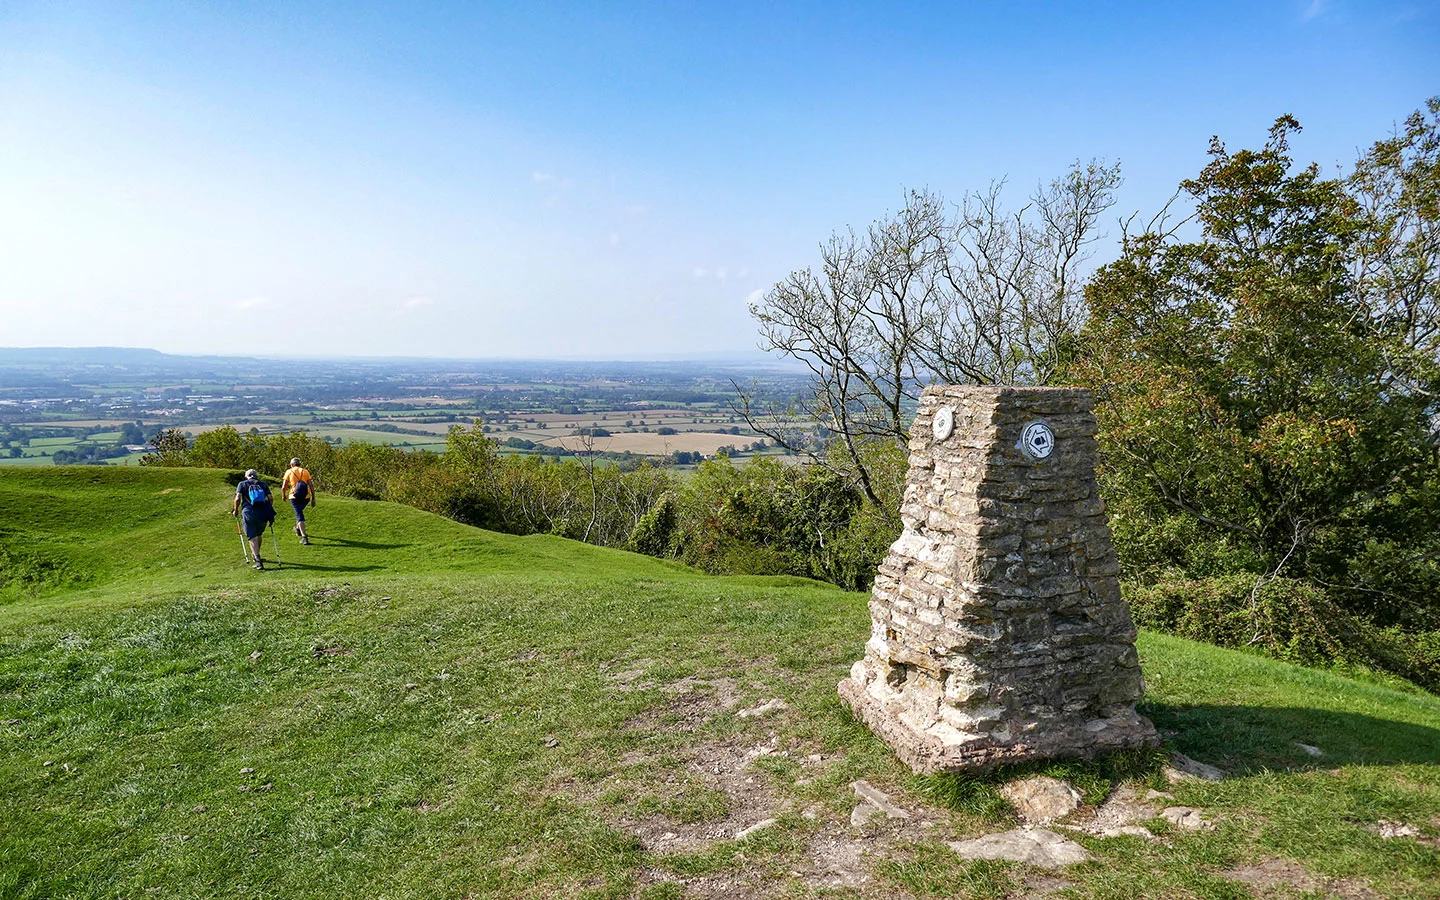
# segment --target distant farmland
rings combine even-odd
[[[650,432],[627,432],[593,439],[593,449],[599,452],[630,452],[638,454],[656,456],[667,455],[675,451],[698,452],[713,456],[719,448],[726,445],[738,447],[757,440],[757,436],[707,432],[681,432],[674,434],[661,434]],[[548,439],[540,443],[574,451],[586,449],[586,438],[575,436],[567,436]]]

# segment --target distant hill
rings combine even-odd
[[[167,364],[252,364],[267,359],[303,364],[330,363],[448,367],[457,364],[504,368],[546,366],[597,368],[700,366],[727,368],[796,370],[800,364],[757,351],[725,351],[694,354],[658,354],[642,359],[600,360],[583,357],[558,359],[494,358],[307,356],[242,356],[164,353],[153,349],[112,347],[0,347],[0,366],[162,365]]]
[[[1440,698],[1361,673],[1353,679],[1144,632],[1139,645],[1149,689],[1143,707],[1173,748],[1228,771],[1225,781],[1165,781],[1162,754],[1031,767],[1075,784],[1087,804],[1070,821],[1083,825],[1112,793],[1150,804],[1142,833],[1104,838],[1056,827],[1088,848],[1094,860],[1056,872],[956,856],[945,844],[1017,826],[999,786],[1017,771],[977,778],[913,776],[847,712],[834,690],[870,635],[866,597],[797,578],[712,578],[660,560],[549,537],[496,535],[402,506],[321,496],[310,515],[313,546],[299,547],[282,509],[278,534],[264,538],[270,571],[249,570],[229,511],[233,475],[216,469],[0,468],[0,858],[0,897],[192,896],[585,898],[782,897],[1020,897],[1061,889],[1073,897],[1434,896],[1440,849]],[[858,779],[884,791],[909,818],[854,815]],[[1196,810],[1202,826],[1193,832],[1160,817],[1161,807]]]
[[[0,347],[0,365],[29,364],[112,364],[153,363],[168,359],[168,355],[152,349],[105,347],[58,347],[12,348]]]

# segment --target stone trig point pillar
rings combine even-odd
[[[1159,743],[1156,729],[1133,708],[1143,691],[1132,620],[1119,592],[1117,563],[1095,476],[1096,430],[1089,394],[1082,389],[936,386],[925,389],[911,433],[909,469],[902,510],[903,532],[879,567],[871,601],[872,637],[839,691],[863,720],[918,772],[977,770],[1036,758],[1086,757]]]

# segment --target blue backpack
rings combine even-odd
[[[242,499],[245,506],[265,515],[273,515],[273,509],[269,489],[263,482],[257,479],[243,482],[239,486]]]

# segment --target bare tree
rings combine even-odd
[[[1002,183],[967,196],[949,216],[941,196],[929,191],[911,191],[899,212],[875,222],[861,235],[848,228],[822,244],[819,272],[808,268],[791,273],[750,308],[761,329],[761,349],[777,351],[806,365],[812,376],[809,389],[790,407],[779,409],[738,388],[735,408],[753,429],[780,445],[854,478],[871,503],[879,503],[874,473],[865,461],[867,448],[877,442],[908,443],[908,421],[921,388],[934,381],[980,384],[1052,383],[1065,375],[1074,336],[1083,319],[1083,271],[1100,216],[1112,205],[1119,167],[1092,160],[1037,190],[1026,205],[1011,213],[1001,205]]]
[[[941,313],[925,342],[926,366],[940,381],[961,384],[1049,384],[1064,378],[1073,350],[1072,340],[1084,318],[1083,277],[1092,244],[1099,239],[1098,220],[1113,204],[1113,192],[1120,182],[1118,166],[1093,161],[1083,165],[1078,162],[1064,175],[1034,193],[1026,205],[1011,213],[1003,208],[1001,182],[964,198],[946,234],[948,240],[943,259]]]

